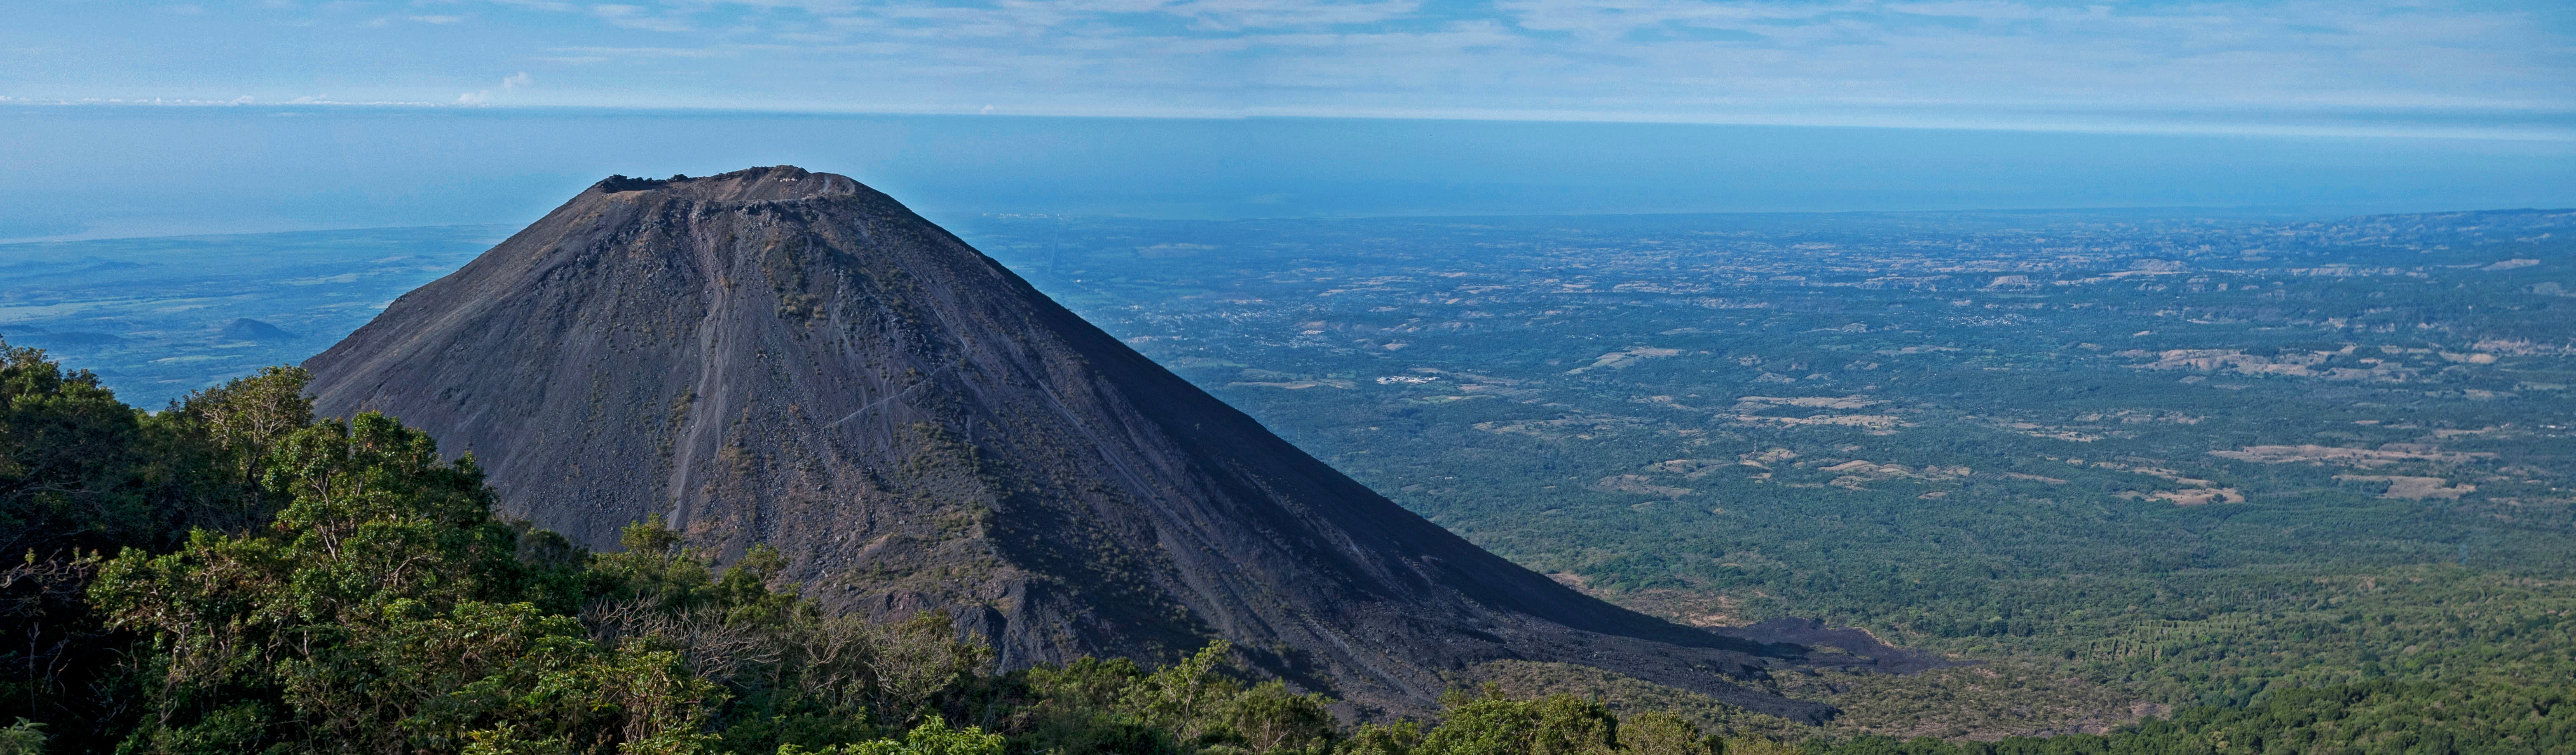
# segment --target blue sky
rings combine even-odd
[[[787,0],[588,3],[545,0],[438,0],[146,3],[15,0],[0,27],[0,95],[13,101],[390,102],[464,106],[556,105],[834,112],[1182,117],[1315,116],[1943,127],[2167,133],[2576,139],[2576,4],[2561,2],[2030,2],[2013,0],[1768,2],[1672,0]]]

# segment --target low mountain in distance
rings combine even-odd
[[[1338,473],[1064,309],[1006,269],[893,200],[846,177],[780,166],[694,179],[606,179],[451,275],[403,296],[372,322],[311,361],[318,412],[385,411],[434,434],[451,453],[473,452],[513,513],[597,548],[613,547],[617,528],[658,514],[693,543],[730,557],[762,543],[782,550],[791,576],[829,609],[886,616],[943,609],[994,646],[1005,668],[1110,654],[1160,662],[1217,637],[1232,640],[1250,664],[1368,709],[1422,711],[1472,665],[1506,658],[1586,665],[1712,696],[1757,711],[1817,722],[1832,709],[1745,686],[1773,669],[1810,663],[1799,645],[1767,644],[1664,622],[1591,598],[1480,549]]]
[[[293,340],[296,335],[267,322],[246,318],[237,318],[223,325],[219,334],[222,339],[229,341],[269,342]]]

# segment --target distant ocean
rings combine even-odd
[[[422,225],[526,223],[604,175],[698,175],[782,162],[854,176],[937,220],[991,212],[1181,218],[2155,207],[2270,208],[2299,215],[2576,206],[2576,142],[2420,138],[2193,136],[1821,127],[1266,118],[1229,120],[778,114],[723,112],[476,108],[51,106],[0,105],[0,239],[89,238]]]

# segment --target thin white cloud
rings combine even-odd
[[[491,90],[486,89],[461,93],[453,104],[465,106],[481,106],[493,104]],[[534,79],[524,72],[517,72],[500,80],[498,85],[505,96],[511,94],[518,88],[532,83]]]

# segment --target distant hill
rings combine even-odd
[[[777,166],[696,179],[606,179],[458,271],[399,299],[372,322],[310,362],[319,412],[386,411],[436,435],[451,453],[473,452],[513,513],[598,548],[612,545],[617,527],[659,514],[695,544],[732,556],[760,543],[780,548],[807,593],[835,610],[888,614],[944,609],[993,643],[1007,668],[1097,654],[1164,660],[1215,637],[1232,639],[1255,666],[1366,706],[1421,711],[1452,681],[1444,675],[1485,661],[1515,659],[1595,666],[1795,719],[1819,721],[1832,710],[1739,684],[1805,660],[1799,647],[1724,637],[1613,607],[1484,551],[1340,474],[1066,310],[993,261],[889,198],[845,177]]]

